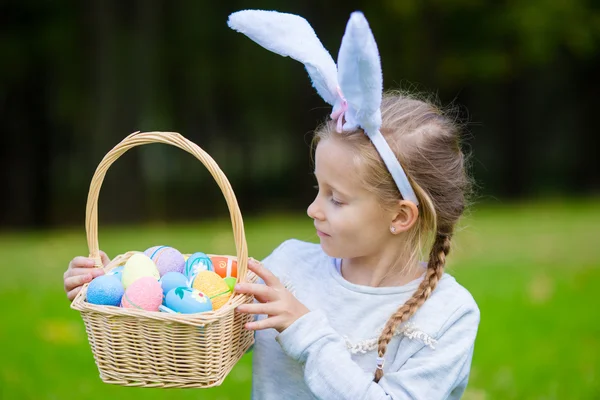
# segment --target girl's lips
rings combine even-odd
[[[317,229],[317,235],[320,237],[328,237],[331,236]]]

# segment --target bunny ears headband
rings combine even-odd
[[[230,14],[228,22],[229,27],[245,35],[263,47],[284,57],[288,56],[304,64],[315,88],[320,96],[333,107],[331,118],[337,121],[337,132],[350,131],[360,127],[371,140],[392,176],[403,198],[419,204],[416,196],[402,167],[380,131],[381,124],[382,74],[378,50],[374,37],[362,12],[354,12],[349,19],[339,52],[337,66],[329,53],[324,47],[307,21],[303,18],[296,15],[272,11],[252,10],[245,10]]]

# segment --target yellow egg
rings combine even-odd
[[[226,304],[229,299],[231,292],[226,282],[216,273],[212,271],[199,271],[192,284],[193,288],[200,291],[210,298],[213,306],[213,310],[216,310]]]
[[[155,264],[149,257],[142,253],[136,253],[128,259],[124,266],[122,274],[122,282],[125,289],[132,283],[139,278],[147,276],[153,277],[159,280],[160,278],[160,274]]]

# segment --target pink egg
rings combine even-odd
[[[163,299],[163,291],[160,283],[153,277],[147,277],[149,276],[139,278],[129,285],[122,298],[121,306],[125,308],[135,308],[150,311],[158,311]]]

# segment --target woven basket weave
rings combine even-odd
[[[206,388],[220,385],[231,370],[253,343],[253,333],[242,327],[252,319],[250,315],[233,312],[236,306],[254,301],[252,296],[234,293],[227,304],[216,311],[194,314],[174,314],[91,304],[86,302],[87,283],[71,303],[71,308],[80,311],[84,321],[90,345],[102,380],[107,383],[129,386]],[[98,166],[91,182],[86,209],[86,233],[90,255],[96,262],[96,267],[103,267],[99,254],[97,205],[100,188],[107,170],[116,159],[133,147],[151,143],[164,143],[178,147],[194,155],[209,171],[222,191],[228,206],[232,223],[238,263],[238,281],[256,282],[257,277],[247,270],[248,255],[242,217],[231,186],[224,174],[213,159],[199,147],[177,133],[165,132],[132,133],[109,152]],[[106,268],[107,271],[125,262],[134,252],[116,256]]]

